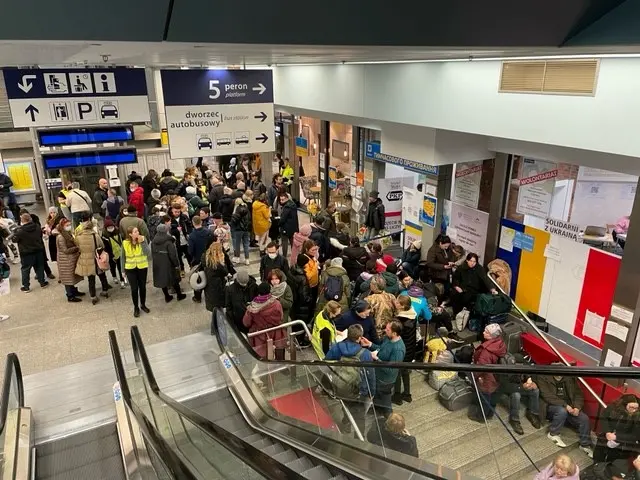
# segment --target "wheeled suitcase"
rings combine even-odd
[[[501,325],[503,336],[503,340],[506,346],[508,353],[516,354],[522,352],[522,347],[521,334],[527,331],[526,326],[520,323],[514,321],[510,321]]]
[[[470,405],[474,398],[474,392],[472,387],[464,380],[460,378],[454,378],[442,386],[439,391],[438,396],[440,403],[446,408],[451,411],[455,411],[460,410]]]

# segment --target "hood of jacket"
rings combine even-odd
[[[171,235],[169,233],[161,232],[157,232],[152,241],[152,245],[158,246],[162,245],[166,243],[173,243],[175,242],[175,238]]]
[[[415,285],[411,285],[407,291],[408,295],[411,297],[417,298],[422,297],[424,296],[424,292],[423,289]]]
[[[338,348],[340,352],[341,356],[348,357],[352,357],[356,355],[363,347],[357,343],[345,339],[344,341],[338,343]]]
[[[398,279],[396,275],[392,273],[386,271],[381,273],[381,275],[385,280],[387,286],[390,287],[395,285],[396,287],[398,284]]]
[[[36,231],[40,231],[41,227],[33,221],[18,227],[23,231],[28,233],[32,233]]]
[[[485,350],[499,357],[503,357],[507,352],[506,345],[501,337],[497,337],[489,340],[484,341],[481,345]]]
[[[415,310],[414,310],[412,306],[409,310],[403,311],[398,311],[397,316],[401,321],[408,320],[414,320],[417,318],[417,314]]]
[[[336,276],[347,275],[347,273],[343,266],[332,265],[328,267],[327,266],[326,273],[331,276]]]
[[[202,228],[194,228],[189,236],[193,236],[195,240],[205,240],[211,236],[211,231],[204,227],[200,227]]]
[[[270,294],[263,296],[258,296],[251,302],[247,308],[247,310],[253,313],[257,313],[278,301],[275,297]]]

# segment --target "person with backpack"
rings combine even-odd
[[[269,281],[270,273],[273,269],[278,269],[288,276],[289,272],[289,267],[286,258],[278,252],[278,245],[274,242],[270,242],[266,248],[266,254],[261,258],[259,272],[260,270],[260,279],[263,281]]]
[[[417,347],[417,332],[418,324],[416,312],[413,308],[410,298],[406,296],[401,296],[397,298],[395,303],[397,312],[395,320],[402,324],[401,338],[405,346],[405,353],[403,361],[406,363],[411,363],[416,359]],[[410,375],[411,371],[407,369],[401,369],[395,383],[394,394],[392,398],[393,403],[402,406],[403,402],[412,403],[410,380]]]
[[[454,316],[466,308],[470,310],[475,302],[478,295],[482,293],[489,292],[494,295],[499,294],[489,279],[484,268],[479,263],[479,259],[477,253],[469,253],[466,257],[466,262],[461,267],[457,268],[453,276],[451,295],[451,305]]]
[[[336,327],[334,322],[339,318],[342,312],[342,308],[338,302],[332,300],[327,302],[322,311],[317,314],[314,319],[312,333],[311,343],[319,359],[322,360],[331,347],[336,341],[337,336],[339,332]]]
[[[376,376],[374,368],[355,367],[332,367],[332,376],[331,387],[335,396],[344,401],[361,433],[365,435],[366,421],[366,412],[376,392]],[[328,361],[355,362],[373,362],[373,356],[369,350],[361,346],[360,342],[363,337],[363,330],[362,325],[356,323],[348,326],[346,339],[331,346],[324,359]],[[349,432],[352,425],[345,411],[341,424],[341,431]]]
[[[594,452],[594,462],[611,461],[619,459],[626,459],[640,454],[640,400],[635,394],[624,394],[607,406],[600,420],[598,438]]]
[[[320,311],[328,301],[332,300],[339,303],[344,312],[349,308],[350,288],[350,282],[346,271],[342,265],[343,261],[341,257],[337,257],[330,261],[320,276],[318,302],[316,308],[316,312]]]
[[[204,199],[198,194],[195,186],[190,185],[186,187],[186,193],[185,198],[187,202],[188,214],[190,218],[194,216],[199,209],[206,207],[208,207],[209,203],[208,200]]]
[[[495,405],[495,398],[493,395],[499,385],[497,378],[493,373],[485,372],[474,374],[475,380],[481,404],[471,405],[468,414],[468,418],[481,423],[493,417]],[[474,350],[473,363],[476,364],[487,365],[499,363],[500,358],[504,357],[507,352],[506,346],[502,338],[502,328],[497,324],[488,324],[483,331],[483,342]]]
[[[107,197],[104,201],[101,206],[101,211],[103,212],[105,219],[110,218],[114,223],[118,223],[120,219],[120,212],[122,208],[125,203],[123,198],[117,194],[114,188],[110,188],[107,192]]]
[[[363,334],[361,336],[374,343],[379,343],[379,338],[378,338],[375,326],[375,322],[371,314],[371,307],[365,300],[360,300],[355,303],[354,307],[341,315],[339,319],[335,322],[337,330],[346,330],[352,325],[356,324],[361,326],[363,330]]]

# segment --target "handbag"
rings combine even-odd
[[[199,263],[191,272],[189,278],[189,282],[191,287],[196,291],[202,290],[207,286],[207,282],[205,273]]]
[[[95,258],[98,268],[103,271],[106,271],[110,269],[109,260],[109,256],[107,252],[102,248],[102,252],[98,252],[98,248],[96,239],[96,235],[94,232],[93,237],[95,252]]]

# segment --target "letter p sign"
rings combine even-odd
[[[93,102],[81,101],[75,101],[75,108],[78,121],[92,121],[97,120],[96,108]]]

